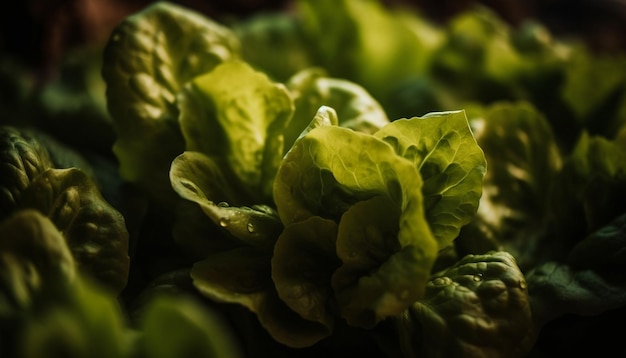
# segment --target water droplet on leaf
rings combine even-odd
[[[229,222],[229,219],[227,218],[221,218],[219,222],[219,225],[224,228],[228,226]]]
[[[253,233],[255,231],[255,227],[254,226],[250,221],[247,225],[247,229],[249,233]]]

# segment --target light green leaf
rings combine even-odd
[[[276,243],[272,260],[272,276],[279,298],[291,309],[307,320],[319,322],[328,328],[329,334],[332,330],[334,319],[333,312],[329,309],[333,295],[330,279],[333,273],[341,263],[338,258],[335,251],[335,244],[337,236],[337,225],[334,221],[314,216],[304,221],[294,223],[286,227]]]
[[[433,233],[441,247],[449,246],[458,235],[461,228],[472,220],[478,208],[478,203],[482,193],[482,180],[486,170],[486,162],[482,151],[476,142],[463,111],[432,113],[423,117],[395,120],[374,135],[392,146],[397,154],[413,162],[423,178],[424,184],[422,189],[427,220]]]
[[[327,77],[322,69],[311,68],[299,72],[289,79],[287,86],[294,97],[296,109],[293,119],[286,129],[285,136],[286,149],[290,148],[302,130],[321,106],[331,107],[336,111],[340,126],[367,133],[373,133],[389,123],[386,113],[379,103],[363,88],[357,84],[343,79]]]
[[[392,206],[396,215],[392,220],[398,228],[395,236],[384,245],[390,257],[381,257],[380,261],[372,263],[366,275],[379,269],[388,271],[385,275],[398,274],[398,282],[412,282],[414,288],[405,293],[404,285],[378,285],[370,298],[374,300],[387,294],[387,290],[394,290],[391,294],[402,298],[403,302],[408,304],[421,296],[439,247],[433,237],[425,218],[421,177],[413,163],[397,155],[389,145],[371,135],[355,132],[349,129],[331,126],[322,126],[312,130],[298,141],[286,156],[275,181],[274,196],[279,215],[286,226],[317,216],[337,221],[341,227],[344,218],[356,203],[379,196],[386,198],[391,204],[376,208],[375,215],[384,215]],[[398,313],[397,306],[390,307],[374,302],[378,314],[377,319],[387,314]],[[341,281],[341,289],[360,285],[365,278],[355,278],[351,282]],[[409,271],[401,268],[406,254],[415,265]],[[351,320],[369,312],[348,311]],[[358,230],[358,225],[347,224],[347,231]],[[348,258],[342,257],[343,264],[349,266]],[[338,241],[337,248],[342,247],[343,243]],[[341,256],[346,255],[343,250],[338,252]],[[370,309],[364,305],[363,310]]]
[[[393,9],[384,6],[380,1],[364,0],[302,0],[297,2],[297,11],[301,15],[303,32],[306,40],[313,49],[314,59],[317,64],[329,70],[330,77],[341,77],[360,84],[376,98],[382,101],[386,100],[390,90],[395,84],[409,76],[426,71],[432,51],[442,41],[442,34],[436,27],[412,13],[401,8]]]
[[[337,254],[344,264],[332,275],[332,285],[336,293],[336,298],[342,314],[350,325],[367,328],[371,328],[383,319],[398,315],[423,294],[425,280],[430,276],[430,267],[425,265],[422,248],[414,245],[403,246],[398,242],[399,226],[398,218],[400,215],[399,208],[385,196],[376,196],[370,199],[358,202],[346,211],[340,222],[337,240]]]
[[[227,28],[195,12],[168,2],[156,2],[142,11],[128,17],[115,28],[105,49],[102,73],[107,85],[107,102],[109,111],[114,121],[117,139],[113,149],[120,163],[120,171],[123,178],[138,185],[162,204],[169,205],[175,198],[167,179],[167,172],[173,158],[184,150],[184,141],[179,129],[176,96],[185,83],[197,76],[210,71],[221,62],[238,57],[239,44],[233,33]]]
[[[204,213],[214,224],[230,234],[236,240],[271,252],[274,244],[283,227],[274,209],[263,205],[244,206],[238,194],[230,190],[231,186],[225,179],[220,169],[212,159],[202,153],[194,152],[184,152],[173,161],[170,175],[172,187],[182,198],[198,204]]]
[[[283,85],[271,82],[263,73],[257,72],[244,62],[232,61],[219,65],[211,72],[196,78],[188,84],[179,96],[181,129],[186,143],[187,150],[200,152],[212,157],[222,157],[227,167],[222,169],[231,171],[234,179],[250,197],[262,199],[271,197],[271,187],[277,169],[282,159],[284,142],[283,131],[293,113],[293,102],[286,89]]]

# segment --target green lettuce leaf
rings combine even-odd
[[[584,316],[594,316],[604,312],[624,306],[626,302],[626,281],[614,272],[591,269],[578,269],[562,262],[550,261],[538,266],[527,274],[527,279],[529,290],[533,317],[539,327],[566,314],[572,314]]]
[[[411,161],[419,171],[424,182],[422,190],[427,221],[440,247],[449,246],[458,235],[461,227],[469,223],[475,215],[482,192],[482,181],[487,165],[485,158],[471,131],[464,111],[454,112],[431,113],[423,117],[396,120],[376,133],[376,137],[391,145],[397,154]]]
[[[35,210],[28,209],[17,211],[6,219],[0,222],[0,267],[2,268],[0,276],[0,320],[4,320],[18,312],[30,309],[39,300],[38,296],[44,292],[51,296],[64,288],[74,280],[76,275],[74,260],[68,248],[62,235],[50,220]]]
[[[345,80],[326,76],[323,70],[315,68],[310,68],[299,72],[289,79],[287,86],[294,97],[296,109],[292,120],[285,131],[285,150],[289,149],[302,130],[322,105],[332,108],[336,111],[340,126],[367,133],[373,133],[390,122],[387,116],[379,103],[362,87],[355,83]]]
[[[332,285],[336,293],[336,299],[342,314],[350,325],[367,328],[371,328],[385,318],[396,316],[402,312],[417,298],[421,297],[424,288],[422,280],[429,271],[425,266],[422,248],[414,245],[402,245],[398,242],[400,209],[386,196],[376,196],[370,199],[358,202],[347,210],[340,220],[337,241],[337,254],[343,263],[332,276]]]
[[[567,252],[575,242],[582,239],[587,235],[603,227],[616,217],[624,212],[623,207],[623,202],[626,198],[626,144],[618,139],[612,140],[599,136],[591,136],[584,131],[572,152],[565,158],[562,170],[555,179],[554,189],[551,198],[550,210],[555,216],[554,226],[557,234],[562,240],[562,245],[569,246],[559,252]]]
[[[187,150],[201,152],[215,159],[222,168],[223,173],[251,198],[257,198],[258,202],[271,197],[273,179],[282,158],[284,142],[283,131],[293,113],[293,102],[284,86],[271,81],[263,74],[254,70],[244,62],[232,61],[217,66],[214,70],[191,81],[179,95],[180,123]]]
[[[401,8],[393,9],[383,6],[381,1],[345,0],[302,0],[297,2],[297,12],[301,17],[303,33],[307,42],[312,48],[313,57],[316,64],[327,69],[332,77],[345,78],[360,84],[376,98],[383,102],[387,100],[390,90],[395,84],[409,76],[423,72],[427,69],[431,52],[442,40],[442,33],[422,17],[415,16],[413,11],[405,11]]]
[[[130,263],[128,253],[128,233],[123,216],[107,202],[103,199],[94,182],[81,169],[72,168],[68,169],[49,169],[37,176],[23,192],[19,204],[20,209],[36,209],[48,217],[63,235],[80,270],[96,278],[115,292],[119,292],[126,286]]]
[[[543,237],[551,220],[550,197],[554,180],[562,165],[562,160],[552,128],[543,115],[530,104],[525,102],[511,103],[502,102],[488,107],[479,115],[471,120],[478,143],[483,150],[490,165],[484,179],[482,196],[476,219],[468,230],[476,230],[477,235],[494,238],[518,259],[518,264],[526,268],[543,255],[539,249],[539,238]],[[469,235],[464,239],[467,243],[477,240],[476,236]]]
[[[233,33],[227,28],[195,12],[168,2],[156,2],[142,11],[128,17],[115,28],[105,49],[102,72],[107,86],[107,105],[113,120],[117,137],[113,149],[120,163],[120,173],[125,180],[137,184],[163,205],[170,205],[175,197],[170,188],[167,174],[171,161],[184,150],[184,141],[179,129],[176,96],[185,83],[197,76],[210,71],[221,62],[238,57],[239,44]]]
[[[230,327],[218,316],[197,302],[184,296],[173,296],[159,295],[148,302],[142,314],[142,319],[140,324],[141,338],[141,346],[140,351],[144,352],[146,357],[152,358],[197,357],[242,357],[241,353],[234,340],[234,336],[229,332]]]
[[[130,351],[130,342],[118,303],[109,289],[93,282],[79,271],[66,240],[51,220],[35,209],[23,209],[16,212],[0,223],[0,352],[3,356],[32,358],[47,357],[126,357]]]
[[[283,227],[283,226],[273,208],[262,205],[243,206],[237,196],[241,194],[228,190],[230,186],[213,160],[204,154],[195,152],[185,152],[174,160],[170,174],[172,186],[177,193],[184,199],[198,204],[208,219],[223,230],[230,234],[230,238],[238,242],[248,244],[270,252]]]
[[[0,220],[11,214],[16,208],[23,192],[31,183],[34,179],[46,170],[54,166],[47,150],[37,138],[15,127],[4,126],[0,128]]]
[[[272,276],[279,298],[291,309],[307,320],[321,323],[328,328],[328,333],[332,332],[334,320],[334,313],[330,307],[332,305],[333,291],[329,278],[341,263],[336,254],[337,225],[334,221],[315,216],[303,221],[287,226],[276,242],[271,264]]]
[[[626,264],[626,214],[622,214],[607,225],[594,232],[581,241],[568,253],[567,262],[572,266],[579,269],[584,268],[602,268],[610,270]]]
[[[428,283],[425,296],[410,307],[410,319],[417,321],[421,331],[415,332],[424,336],[412,337],[405,349],[408,352],[413,352],[413,356],[462,356],[525,357],[534,343],[536,334],[526,280],[512,256],[505,252],[491,252],[483,255],[468,255],[446,271],[434,278]]]
[[[626,55],[600,55],[583,46],[575,47],[570,59],[564,66],[565,80],[561,89],[561,95],[566,104],[572,109],[577,122],[586,126],[610,131],[602,133],[608,136],[612,135],[611,120],[616,119],[606,115],[615,112],[615,107],[626,92],[626,72],[624,68],[626,64]]]
[[[94,357],[98,358],[123,357],[131,356],[132,349],[131,342],[132,336],[126,327],[120,306],[110,292],[82,277],[64,290],[62,296],[52,300],[48,295],[44,300],[45,304],[24,321],[18,342],[17,356],[28,358],[53,357],[74,357],[81,358]]]
[[[284,82],[297,72],[313,65],[311,53],[311,49],[303,34],[302,25],[298,17],[291,13],[281,12],[261,12],[233,24],[233,30],[241,42],[241,57],[248,63],[267,74],[273,79],[280,82]]]
[[[421,177],[413,163],[397,155],[390,146],[373,136],[334,126],[322,126],[315,128],[299,139],[286,156],[278,172],[274,186],[274,197],[281,220],[286,226],[317,216],[339,222],[340,232],[343,218],[356,203],[380,196],[385,197],[396,212],[397,233],[384,245],[391,245],[385,249],[392,255],[388,264],[385,257],[369,263],[368,276],[394,277],[390,284],[375,278],[373,286],[366,278],[343,279],[341,274],[333,285],[337,295],[344,295],[340,309],[350,323],[370,326],[388,315],[399,313],[422,294],[439,247],[432,234],[425,218]],[[349,308],[350,298],[358,296],[362,289],[368,291],[369,306],[353,310]],[[355,269],[362,270],[362,266],[349,260],[352,252],[337,251],[348,272],[352,271],[352,265],[358,265]],[[337,248],[343,247],[341,240],[349,240],[350,235],[358,235],[358,231],[338,237]],[[386,206],[377,208],[376,215],[382,215],[390,209]],[[388,306],[383,302],[388,298],[393,298]],[[354,226],[348,224],[348,231],[355,230]],[[371,319],[362,321],[364,315]]]
[[[304,319],[285,304],[279,297],[271,277],[271,254],[250,246],[242,246],[231,250],[218,253],[209,256],[204,260],[197,263],[192,268],[191,275],[195,287],[204,295],[219,302],[236,303],[245,307],[256,314],[260,323],[275,340],[285,345],[296,348],[309,347],[330,334],[329,329],[325,324]]]

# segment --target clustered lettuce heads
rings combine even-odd
[[[191,273],[196,288],[212,299],[241,304],[257,314],[262,325],[279,341],[295,347],[309,346],[332,333],[333,321],[340,317],[356,327],[372,328],[380,321],[401,313],[422,296],[439,250],[452,244],[462,226],[469,222],[477,210],[486,164],[463,112],[448,112],[390,122],[378,102],[356,83],[326,77],[322,71],[305,69],[288,80],[285,87],[240,60],[231,36],[208,20],[202,26],[194,15],[184,24],[186,11],[170,5],[160,4],[130,18],[115,31],[107,48],[104,74],[109,86],[109,107],[119,108],[133,103],[134,108],[149,108],[153,97],[136,95],[135,78],[145,77],[172,93],[159,99],[169,115],[147,118],[144,112],[112,113],[120,134],[130,122],[170,123],[168,133],[185,143],[169,170],[172,188],[184,199],[197,203],[207,220],[223,230],[207,240],[223,240],[230,243],[207,249],[206,258],[195,265]],[[224,54],[192,78],[182,77],[177,94],[161,74],[146,74],[142,68],[132,72],[121,64],[130,54],[119,50],[138,51],[137,58],[145,58],[143,47],[125,47],[144,35],[129,24],[158,28],[169,16],[181,16],[179,27],[197,25],[196,36],[214,39],[202,53]],[[163,73],[175,72],[179,65],[171,61],[162,61]],[[118,152],[122,167],[137,168],[125,154]],[[136,178],[137,183],[159,180],[148,172]],[[125,139],[121,136],[115,147],[121,149]],[[320,253],[317,259],[306,258],[313,252]],[[190,238],[176,237],[184,245]],[[148,148],[127,153],[135,156]],[[135,147],[144,142],[133,139]],[[193,49],[180,49],[194,54]],[[122,97],[121,92],[133,94]]]
[[[113,32],[104,50],[102,73],[106,86],[106,101],[116,135],[113,149],[121,179],[141,192],[151,210],[166,218],[166,237],[180,249],[176,269],[139,289],[130,265],[138,250],[163,243],[149,235],[133,237],[122,214],[105,199],[106,183],[100,182],[96,171],[78,155],[33,130],[7,126],[0,128],[0,286],[1,351],[30,358],[71,352],[75,356],[131,357],[239,356],[268,347],[249,337],[235,339],[212,307],[223,308],[231,324],[252,336],[255,323],[287,354],[309,349],[313,352],[366,338],[384,355],[409,357],[436,356],[522,357],[531,351],[544,325],[566,314],[594,315],[626,305],[626,281],[614,273],[624,265],[624,196],[626,192],[625,81],[621,59],[595,59],[582,46],[558,41],[537,23],[514,30],[483,8],[458,15],[444,26],[435,26],[413,12],[387,8],[375,1],[299,0],[292,13],[266,14],[226,26],[178,5],[160,1],[125,19]],[[580,89],[608,70],[620,72],[591,94]],[[121,308],[115,300],[138,291],[137,299]],[[254,316],[254,323],[232,324],[243,317],[239,309]],[[133,310],[126,322],[124,309]]]

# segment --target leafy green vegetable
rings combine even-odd
[[[234,185],[241,184],[239,190],[245,190],[248,197],[254,198],[261,194],[259,200],[270,197],[274,175],[281,160],[284,143],[283,132],[294,111],[292,100],[283,85],[273,83],[264,74],[255,71],[243,62],[225,62],[217,67],[211,72],[196,78],[187,85],[179,97],[180,109],[180,124],[187,150],[201,152],[213,158],[219,158],[219,164],[226,175],[232,173],[228,178],[235,181]],[[233,86],[232,83],[245,83],[245,86]]]
[[[112,124],[102,111],[102,83],[88,69],[100,68],[100,62],[66,62],[58,80],[37,87],[10,73],[14,67],[0,67],[8,85],[1,85],[0,122],[21,125],[0,130],[0,356],[138,357],[271,355],[276,357],[307,356],[546,356],[563,348],[559,340],[580,327],[561,323],[593,322],[593,336],[618,342],[623,329],[594,329],[608,314],[616,321],[626,312],[625,283],[623,276],[626,185],[626,80],[623,55],[603,56],[576,41],[553,36],[545,25],[533,21],[513,27],[488,8],[477,6],[437,24],[412,9],[373,0],[298,0],[287,11],[212,20],[178,5],[158,1],[117,25],[104,49],[102,72]],[[590,353],[610,356],[599,344]]]
[[[279,237],[274,248],[274,253],[271,264],[272,275],[279,297],[289,308],[296,312],[303,318],[310,321],[318,322],[327,327],[330,335],[334,324],[334,313],[331,308],[334,295],[329,278],[339,266],[340,262],[335,252],[335,247],[337,235],[337,225],[334,221],[314,216],[306,220],[289,225]]]
[[[521,266],[525,267],[531,264],[530,260],[539,260],[541,255],[537,241],[544,235],[552,219],[550,209],[550,197],[556,177],[562,166],[562,159],[552,129],[544,116],[528,103],[500,103],[489,107],[471,121],[478,143],[484,152],[488,163],[492,163],[484,178],[483,193],[477,213],[477,219],[471,225],[485,236],[494,238],[518,259]],[[523,251],[534,254],[524,255]]]
[[[551,261],[538,266],[527,274],[533,317],[537,324],[541,326],[566,314],[573,314],[587,316],[596,315],[614,308],[623,307],[626,303],[626,282],[621,278],[617,278],[613,275],[590,269],[576,269],[566,264]]]
[[[125,180],[137,184],[162,203],[166,205],[174,200],[169,185],[167,174],[172,159],[183,151],[185,144],[178,125],[179,110],[176,103],[177,94],[187,82],[197,76],[210,71],[221,62],[238,57],[239,42],[229,29],[195,12],[168,2],[159,2],[127,18],[114,30],[105,49],[102,73],[107,85],[107,105],[115,125],[117,140],[113,149],[120,163],[120,173]]]
[[[3,351],[11,356],[30,357],[120,357],[128,347],[123,334],[123,323],[117,302],[110,296],[110,292],[83,279],[79,273],[64,237],[49,219],[36,210],[26,209],[18,211],[0,223],[0,263],[2,267],[0,305],[0,328]]]
[[[623,66],[625,60],[624,56],[600,56],[593,54],[581,48],[575,48],[572,56],[565,69],[565,81],[562,88],[562,96],[564,100],[572,109],[576,116],[576,120],[583,123],[588,121],[592,118],[600,118],[609,125],[616,125],[609,122],[615,118],[601,118],[603,116],[593,116],[594,112],[599,111],[608,104],[615,105],[614,99],[626,94],[626,72]],[[587,123],[596,127],[598,123]],[[607,135],[613,134],[608,131]]]
[[[245,61],[275,80],[281,82],[287,81],[294,73],[312,66],[313,62],[311,54],[311,49],[304,36],[302,25],[297,16],[291,14],[266,12],[256,14],[243,21],[238,21],[232,24],[233,30],[241,42],[241,56]]]
[[[13,127],[2,127],[1,131],[2,159],[2,167],[6,174],[2,181],[2,219],[12,213],[24,209],[35,209],[47,216],[61,233],[70,247],[73,257],[82,268],[110,286],[116,292],[121,291],[126,285],[129,268],[128,245],[128,234],[123,216],[103,198],[96,183],[82,170],[75,167],[68,169],[55,169],[56,164],[68,166],[84,164],[84,159],[52,140],[32,131],[17,129]]]
[[[624,235],[626,228],[626,215],[622,214],[607,225],[594,232],[581,241],[569,252],[567,260],[573,267],[580,268],[602,268],[611,269],[617,267],[626,263],[626,251],[623,250],[626,246],[626,235]]]
[[[286,226],[317,216],[338,221],[339,225],[338,248],[353,235],[359,236],[360,232],[348,227],[346,236],[341,234],[343,222],[342,215],[347,214],[355,203],[379,196],[385,197],[398,214],[394,221],[398,223],[397,235],[387,243],[389,256],[380,261],[368,262],[367,276],[374,276],[369,279],[357,279],[350,273],[355,270],[363,271],[361,255],[366,253],[337,251],[344,265],[333,277],[333,286],[338,295],[344,297],[339,300],[342,313],[350,324],[370,326],[391,314],[397,314],[423,293],[423,285],[426,281],[438,249],[424,216],[421,177],[412,163],[396,155],[391,147],[372,136],[336,126],[321,126],[311,130],[295,144],[286,156],[275,181],[274,196],[280,218]],[[350,297],[357,297],[365,292],[369,306],[352,309]],[[388,265],[393,267],[404,262],[409,270],[386,269]],[[389,207],[378,207],[377,215],[384,213]],[[389,308],[383,303],[387,300],[392,301]]]
[[[423,294],[423,286],[422,279],[430,268],[423,267],[429,263],[429,257],[425,257],[424,247],[417,244],[402,245],[398,242],[399,236],[398,209],[386,197],[378,196],[365,201],[358,202],[345,212],[340,223],[337,241],[337,253],[343,264],[333,275],[332,282],[342,314],[350,325],[371,328],[385,318],[396,316],[405,310],[410,303]],[[363,225],[364,220],[368,221],[368,225]],[[417,243],[420,238],[412,239]]]
[[[6,319],[18,312],[32,308],[42,291],[55,291],[57,287],[63,288],[75,278],[74,260],[66,245],[63,237],[50,220],[37,211],[30,209],[18,211],[7,218],[0,223],[0,264],[2,268],[0,277],[2,288],[0,298],[0,319]]]
[[[142,334],[140,351],[145,352],[145,357],[156,358],[197,357],[240,357],[241,353],[235,344],[234,338],[230,334],[225,322],[195,301],[186,297],[162,296],[157,296],[149,302],[142,315],[141,330]]]
[[[445,112],[443,113],[431,113],[421,118],[403,119],[397,120],[381,129],[375,135],[393,147],[397,154],[411,161],[418,169],[424,182],[423,191],[427,221],[440,247],[449,246],[458,235],[460,228],[470,222],[476,212],[482,192],[482,179],[486,171],[487,164],[482,151],[472,134],[464,112]]]
[[[33,136],[23,132],[14,127],[4,126],[0,128],[0,153],[1,157],[0,194],[0,220],[6,217],[15,210],[18,203],[23,192],[39,174],[52,167],[52,163],[48,152],[44,146]]]
[[[40,312],[36,312],[25,323],[20,335],[18,356],[31,358],[48,357],[54,358],[67,357],[129,357],[131,351],[130,336],[127,332],[118,303],[99,286],[95,285],[88,280],[82,279],[65,289],[64,295],[54,300],[48,298],[47,307]]]
[[[466,356],[523,357],[532,345],[536,334],[529,300],[526,280],[517,266],[514,258],[506,252],[492,252],[482,255],[468,255],[443,273],[435,277],[428,283],[425,297],[410,307],[410,318],[418,321],[423,337],[413,339],[409,344],[422,343],[416,347],[407,347],[407,351],[412,352],[412,356]]]
[[[316,64],[327,69],[333,77],[346,78],[363,86],[377,98],[387,100],[386,95],[395,84],[410,75],[424,71],[427,66],[429,55],[442,39],[439,31],[426,20],[399,10],[390,11],[377,1],[350,1],[346,0],[336,1],[325,0],[321,1],[302,0],[298,2],[298,12],[302,19],[302,27],[306,41],[313,46],[314,59]]]
[[[296,111],[294,117],[285,131],[285,151],[289,149],[298,137],[301,131],[316,113],[321,106],[326,106],[332,108],[336,111],[340,126],[367,133],[373,133],[390,122],[387,116],[379,103],[363,88],[355,83],[345,80],[327,77],[320,69],[311,68],[299,72],[289,79],[287,85],[294,98]]]
[[[63,235],[80,269],[96,278],[117,292],[121,291],[126,285],[129,268],[128,245],[128,234],[123,216],[105,201],[91,179],[79,169],[49,169],[37,176],[23,192],[18,208],[36,209],[48,216]]]
[[[208,218],[237,240],[244,242],[251,245],[270,250],[282,229],[282,225],[275,212],[271,208],[262,206],[230,206],[227,201],[238,203],[226,192],[219,193],[220,187],[227,190],[231,187],[224,179],[219,171],[209,157],[197,152],[185,152],[173,161],[171,175],[173,187],[182,198],[197,203]]]
[[[551,198],[551,212],[557,216],[556,225],[557,234],[565,238],[580,238],[608,224],[611,220],[624,212],[622,204],[626,187],[626,146],[620,140],[612,140],[599,136],[591,136],[584,132],[573,150],[564,162],[563,168],[555,180],[555,188]],[[565,240],[564,244],[569,245],[571,240]]]
[[[291,347],[307,347],[330,335],[327,325],[321,323],[305,320],[293,311],[279,298],[271,278],[271,254],[249,246],[243,246],[230,250],[217,253],[210,256],[194,265],[191,274],[197,289],[206,296],[220,302],[237,303],[257,314],[260,323],[271,335],[277,341]]]

